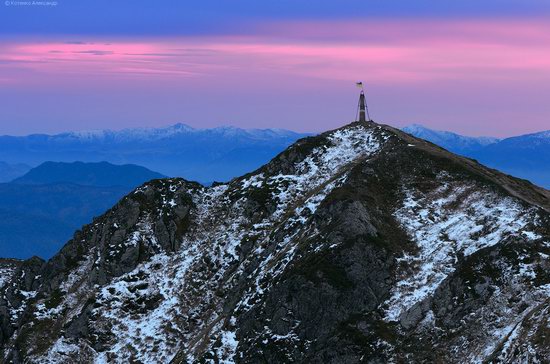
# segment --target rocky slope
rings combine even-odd
[[[47,263],[37,259],[19,262],[4,285],[0,298],[1,346],[5,363],[274,363],[295,362],[320,363],[443,362],[452,363],[547,361],[550,357],[550,273],[550,192],[487,168],[385,125],[353,123],[337,130],[302,139],[255,172],[210,188],[179,179],[156,180],[139,187],[105,214],[77,232],[72,240]]]

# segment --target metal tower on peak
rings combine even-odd
[[[357,114],[356,117],[356,121],[363,122],[372,122],[372,121],[369,114],[364,91],[362,82],[356,82],[356,86],[360,88],[361,88],[361,90],[359,98],[358,108],[357,112],[359,117],[357,120]]]

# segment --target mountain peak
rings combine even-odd
[[[196,129],[184,123],[177,123],[167,128],[180,131],[192,131]]]
[[[334,130],[299,140],[258,170],[210,188],[180,179],[159,179],[139,187],[102,216],[86,226],[49,262],[32,264],[13,274],[5,306],[14,308],[2,329],[9,338],[2,341],[6,359],[19,358],[32,362],[217,362],[394,362],[409,361],[476,362],[526,353],[541,360],[549,355],[544,328],[550,289],[549,259],[550,223],[550,192],[492,170],[394,128],[373,123],[353,123]]]
[[[413,131],[433,131],[433,129],[430,129],[421,124],[414,123],[412,124],[411,124],[402,128],[402,130],[406,131],[412,134]]]

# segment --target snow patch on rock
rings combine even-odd
[[[529,230],[528,223],[534,220],[535,211],[531,208],[525,208],[517,201],[510,197],[502,197],[493,191],[481,190],[474,184],[465,185],[458,182],[445,182],[442,186],[427,194],[411,189],[404,190],[405,197],[401,207],[393,214],[419,250],[416,254],[404,254],[398,261],[397,281],[390,297],[386,304],[386,318],[389,322],[398,320],[401,314],[434,293],[437,288],[454,270],[459,255],[468,256],[484,248],[492,246],[512,236],[530,240],[538,236]]]

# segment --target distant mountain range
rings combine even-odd
[[[152,169],[169,176],[179,176],[205,183],[216,181],[225,181],[255,169],[268,161],[298,139],[308,135],[281,129],[243,129],[232,127],[221,127],[210,129],[196,129],[184,124],[177,124],[166,128],[150,128],[128,129],[118,131],[104,130],[80,132],[70,132],[54,135],[39,134],[24,136],[0,136],[0,160],[9,163],[24,163],[34,166],[47,161],[75,162],[73,161],[92,162],[106,161],[116,164],[136,164]]]
[[[550,190],[550,131],[546,131],[502,139],[490,137],[472,137],[464,136],[450,132],[433,130],[420,125],[415,124],[401,129],[408,133],[439,145],[451,151],[477,160],[483,164],[521,178],[527,179],[534,183]]]
[[[443,147],[456,153],[466,154],[480,150],[489,145],[499,142],[501,139],[493,137],[471,137],[462,135],[447,131],[433,130],[418,124],[412,124],[412,125],[402,128],[403,131],[415,136],[432,142],[433,143]]]
[[[0,257],[25,258],[35,255],[47,258],[57,251],[82,225],[91,221],[93,217],[101,215],[121,198],[135,188],[147,181],[163,177],[163,175],[135,165],[114,165],[106,162],[96,163],[59,163],[47,162],[31,170],[23,176],[10,183],[0,183]]]

